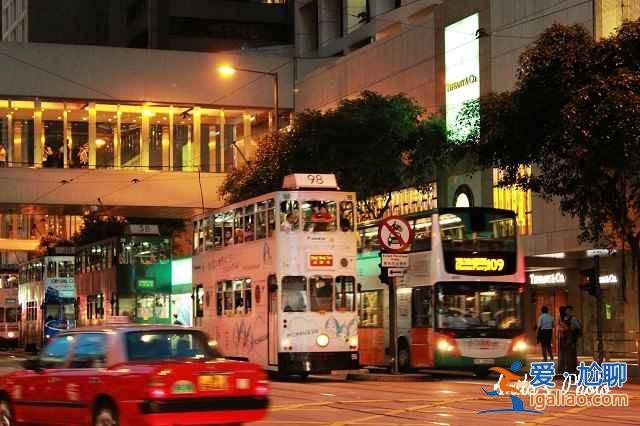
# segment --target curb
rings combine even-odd
[[[387,382],[406,382],[429,381],[439,381],[440,379],[428,374],[386,374],[354,373],[346,375],[346,380],[351,381],[364,381]]]

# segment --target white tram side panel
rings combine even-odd
[[[212,250],[200,253],[193,257],[194,283],[204,284],[204,313],[198,325],[217,341],[218,348],[225,356],[246,359],[264,366],[267,365],[267,313],[268,301],[267,280],[268,276],[276,273],[273,258],[275,250],[272,238],[226,247],[222,250]],[[240,309],[236,303],[236,291],[218,293],[218,284],[231,282],[231,286],[239,284],[239,280],[250,280],[251,309],[245,313],[245,303]],[[246,289],[242,289],[243,296],[247,296]],[[218,307],[220,300],[222,306]]]

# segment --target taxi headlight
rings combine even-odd
[[[528,345],[526,341],[524,340],[518,340],[514,342],[513,347],[513,351],[518,352],[524,352],[528,349]]]
[[[453,346],[445,339],[439,339],[437,343],[437,349],[441,352],[450,352],[453,350]]]
[[[329,343],[329,336],[325,334],[321,334],[317,336],[316,341],[317,345],[321,347],[326,347]]]

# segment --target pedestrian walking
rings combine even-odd
[[[579,320],[573,314],[573,306],[562,306],[560,309],[559,334],[559,347],[560,345],[558,368],[559,373],[567,372],[571,374],[575,374],[577,370],[577,341],[582,335],[582,326]]]
[[[551,343],[553,334],[554,318],[549,314],[549,310],[547,306],[543,306],[537,322],[537,339],[541,346],[544,361],[546,362],[549,357],[552,362],[553,360],[553,355]]]

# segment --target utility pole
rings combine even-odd
[[[397,319],[397,301],[396,282],[396,278],[389,278],[389,300],[390,320],[389,318],[390,326],[390,342],[392,354],[392,373],[399,373],[398,362],[398,347],[397,342],[398,338]]]
[[[596,293],[596,304],[597,314],[596,318],[597,338],[597,347],[598,357],[597,359],[598,363],[602,363],[604,358],[603,339],[603,313],[602,292],[600,282],[600,256],[594,256],[594,277]]]

